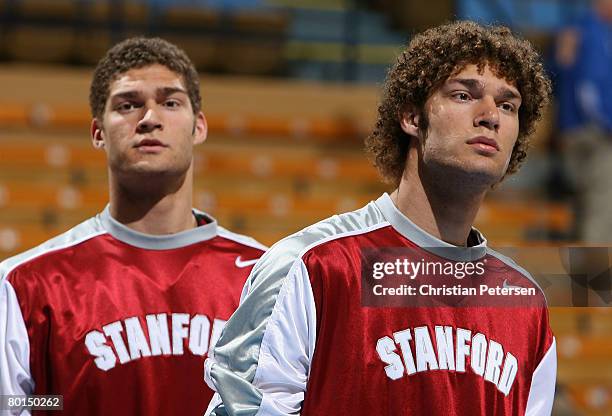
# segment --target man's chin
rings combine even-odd
[[[481,166],[471,166],[464,169],[463,177],[465,177],[466,181],[470,181],[475,184],[478,183],[482,184],[482,186],[492,186],[500,182],[503,177],[503,173],[500,169],[496,168],[487,167]]]
[[[177,176],[185,175],[186,169],[178,169],[175,167],[171,167],[146,163],[141,163],[132,165],[121,170],[121,176],[130,176],[144,178],[157,178]]]
[[[124,171],[125,174],[129,174],[141,176],[162,176],[167,174],[168,170],[161,167],[137,165],[138,166],[132,166]]]
[[[467,189],[472,188],[476,189],[480,188],[485,189],[489,188],[499,183],[503,177],[503,170],[491,163],[476,163],[464,164],[450,163],[448,164],[436,164],[431,170],[439,183],[446,184],[450,186],[463,189]]]
[[[499,182],[504,175],[504,168],[491,158],[485,157],[480,157],[475,160],[458,167],[463,170],[463,175],[475,179],[479,179],[484,183],[492,185]]]

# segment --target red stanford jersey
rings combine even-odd
[[[250,238],[229,232],[201,212],[193,211],[202,226],[180,233],[166,236],[145,235],[127,228],[112,218],[107,207],[105,211],[46,243],[0,264],[0,394],[63,394],[64,415],[201,415],[213,394],[202,380],[204,358],[218,338],[225,323],[238,305],[242,288],[255,259],[261,256],[265,247]]]
[[[331,217],[275,244],[255,266],[249,278],[249,291],[228,323],[205,367],[206,382],[218,392],[207,410],[207,415],[286,415],[290,414],[351,416],[368,415],[551,415],[556,373],[556,351],[543,294],[528,273],[513,262],[488,248],[485,239],[474,229],[470,236],[471,247],[454,247],[426,233],[398,211],[386,194],[358,211]],[[363,253],[369,250],[391,250],[417,249],[451,265],[480,264],[483,271],[477,281],[496,294],[487,291],[460,306],[443,304],[364,306],[362,273],[365,269]],[[511,288],[531,293],[527,302],[493,300],[503,289],[510,293]]]

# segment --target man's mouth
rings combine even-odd
[[[137,143],[135,147],[141,150],[154,150],[167,147],[164,143],[156,139],[143,139]]]
[[[138,143],[136,147],[147,146],[165,146],[162,142],[156,139],[144,139],[139,142]]]
[[[479,152],[487,154],[494,154],[500,151],[499,146],[495,140],[484,136],[477,136],[467,141],[467,143],[477,149]]]

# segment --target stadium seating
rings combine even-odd
[[[279,10],[265,9],[264,13],[256,9],[242,10],[238,6],[229,13],[222,3],[214,4],[208,1],[208,8],[193,3],[185,4],[170,2],[150,2],[134,0],[107,0],[87,1],[65,0],[14,0],[9,7],[0,3],[0,19],[2,34],[0,38],[0,50],[2,58],[13,61],[83,64],[94,64],[111,44],[130,36],[155,34],[169,39],[185,49],[199,69],[220,72],[278,75],[285,72],[284,47],[288,23],[286,14]]]

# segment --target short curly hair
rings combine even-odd
[[[400,117],[408,104],[414,105],[418,112],[426,118],[424,107],[426,100],[451,76],[461,71],[467,65],[476,63],[481,71],[487,63],[494,72],[516,86],[522,97],[522,103],[519,109],[519,134],[511,156],[506,175],[516,172],[525,158],[530,138],[545,106],[550,100],[551,84],[538,54],[531,43],[514,35],[506,26],[485,26],[469,21],[458,21],[429,29],[415,36],[390,70],[384,85],[383,96],[378,108],[378,117],[373,132],[365,139],[366,149],[385,181],[397,186],[404,172],[410,137],[400,128]]]
[[[200,112],[201,104],[199,77],[193,64],[185,52],[172,43],[160,38],[133,37],[125,40],[112,47],[98,63],[94,71],[89,96],[90,109],[93,117],[98,118],[102,117],[109,94],[109,85],[122,74],[132,69],[142,68],[154,64],[160,64],[181,76],[191,103],[194,114]]]

